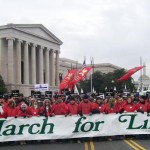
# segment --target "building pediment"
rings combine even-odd
[[[13,28],[20,31],[36,36],[37,36],[46,40],[56,43],[60,45],[62,44],[62,41],[60,40],[52,33],[45,27],[41,24],[9,24],[5,26],[2,27],[9,28]]]

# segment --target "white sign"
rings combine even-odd
[[[48,84],[35,84],[35,91],[42,91],[40,92],[44,91],[48,91]]]
[[[74,138],[83,137],[106,136],[120,135],[137,134],[150,134],[150,120],[146,113],[145,114],[137,113],[126,113],[122,114],[101,114],[89,116],[71,116],[63,117],[65,116],[47,117],[49,118],[43,117],[20,118],[16,118],[16,119],[11,117],[6,119],[2,118],[0,120],[0,142],[7,141],[29,140],[33,140],[56,139],[63,139]]]

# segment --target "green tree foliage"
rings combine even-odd
[[[6,87],[1,75],[0,76],[0,92],[2,93],[6,93],[7,91]]]
[[[128,80],[121,82],[117,82],[117,78],[118,79],[126,73],[127,72],[123,69],[119,69],[112,72],[111,72],[107,74],[103,73],[99,71],[94,72],[92,76],[93,85],[95,90],[97,91],[95,92],[104,92],[107,86],[107,89],[114,89],[115,86],[117,90],[122,90],[125,88],[125,84],[128,90],[129,89],[131,92],[134,91],[135,88],[133,82],[132,84],[132,80],[134,79],[130,78]],[[91,87],[91,83],[90,78],[91,78],[90,76],[89,80],[79,82],[81,87],[84,91],[85,92],[90,92],[91,88],[89,87]]]

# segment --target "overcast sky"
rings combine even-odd
[[[85,55],[86,57],[86,62],[90,64],[90,57],[94,58],[95,63],[111,63],[118,66],[122,67],[126,69],[130,69],[136,66],[140,66],[140,55],[142,59],[146,64],[146,71],[148,76],[150,76],[150,0],[0,0],[0,25],[4,25],[8,23],[26,24],[35,23],[42,24],[58,37],[59,39],[63,41],[63,45],[61,47],[61,57],[64,57],[78,61],[82,63]],[[140,72],[138,72],[133,76],[136,80],[139,76]]]

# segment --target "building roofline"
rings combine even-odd
[[[0,30],[5,29],[11,29],[9,28],[15,29],[19,31],[23,31],[22,32],[30,34],[44,39],[50,41],[50,40],[42,36],[40,36],[31,32],[25,31],[27,30],[24,30],[20,29],[25,27],[27,28],[29,27],[33,28],[31,27],[35,28],[33,27],[41,28],[43,30],[51,37],[58,42],[51,41],[51,42],[56,43],[60,45],[61,45],[64,43],[59,39],[51,32],[45,27],[41,24],[8,24],[6,25],[0,26]]]

